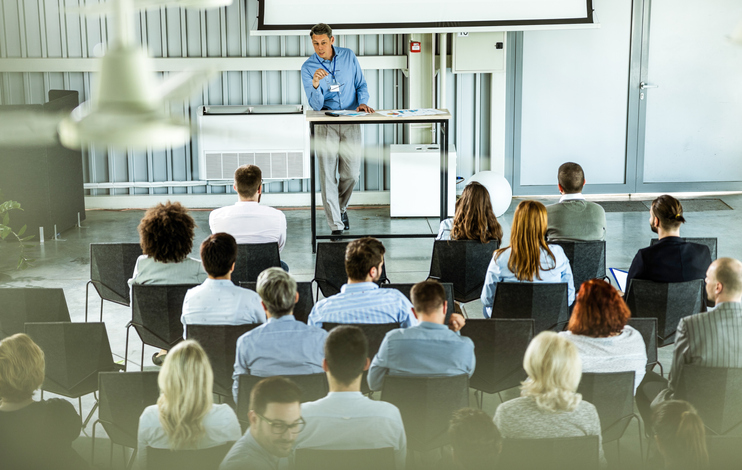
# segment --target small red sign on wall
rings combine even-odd
[[[421,51],[421,42],[417,41],[411,41],[410,44],[410,52],[413,53],[420,53]]]

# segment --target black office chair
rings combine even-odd
[[[104,300],[126,306],[130,306],[130,292],[128,281],[132,276],[137,259],[143,254],[140,243],[90,243],[90,279],[86,285],[85,319],[87,323],[88,313],[88,302],[89,286],[93,286],[101,299],[100,320],[102,322]]]
[[[146,460],[147,470],[217,470],[226,455],[235,442],[228,442],[228,443],[208,448],[196,450],[179,450],[175,451],[168,449],[163,449],[148,447],[146,449]]]
[[[707,435],[706,442],[710,465],[708,470],[739,470],[742,459],[742,436],[723,436]]]
[[[445,324],[448,324],[450,317],[454,312],[454,298],[453,283],[440,283],[444,288],[447,302],[448,302],[445,320]],[[412,287],[416,284],[412,283],[392,283],[388,284],[383,284],[381,288],[392,288],[398,290],[404,294],[407,299],[411,301],[411,293]]]
[[[83,415],[81,397],[98,391],[98,373],[122,370],[114,363],[106,330],[104,323],[85,323],[51,322],[49,323],[25,323],[25,331],[44,353],[45,361],[45,378],[42,388],[42,398],[45,391],[71,398],[78,398],[81,419]],[[96,396],[96,401],[88,416],[81,422],[84,429],[99,404]]]
[[[427,451],[447,445],[449,441],[448,431],[449,423],[454,411],[469,406],[469,377],[465,374],[447,377],[416,377],[386,376],[384,380],[381,396],[382,400],[393,404],[400,410],[407,438],[407,449],[415,451]]]
[[[160,393],[158,385],[158,371],[148,371],[146,372],[102,372],[98,375],[99,405],[98,419],[93,423],[92,430],[91,462],[95,463],[96,426],[100,423],[111,441],[111,449],[109,467],[112,467],[112,456],[114,444],[133,449],[133,453],[129,461],[124,463],[127,469],[131,468],[136,456],[138,424],[140,416],[146,407],[156,404]]]
[[[266,269],[270,267],[281,267],[279,248],[276,242],[271,243],[249,244],[238,244],[238,254],[234,270],[230,278],[236,286],[243,282],[256,282],[259,274]]]
[[[328,243],[318,243],[316,256],[315,273],[313,281],[317,283],[318,288],[317,299],[320,290],[325,298],[339,293],[342,286],[347,283],[348,276],[345,270],[345,254],[347,246],[351,242],[330,242]],[[377,283],[381,285],[390,282],[386,273],[386,263],[383,263],[381,277]]]
[[[25,287],[21,288],[0,288],[0,339],[19,333],[24,333],[24,323],[66,322],[70,322],[70,316],[63,289],[59,288],[42,288]]]
[[[742,435],[742,373],[742,369],[726,368],[713,368],[694,365],[683,365],[678,386],[673,398],[689,401],[696,408],[707,429],[714,435]]]
[[[129,330],[133,325],[142,342],[142,346],[140,370],[144,367],[144,344],[162,349],[169,350],[183,339],[183,326],[181,321],[183,300],[188,290],[196,286],[198,284],[156,285],[144,285],[134,284],[132,288],[132,320],[126,325],[126,339],[125,360],[124,364],[128,367],[128,358]]]
[[[647,358],[647,372],[653,370],[655,366],[659,366],[661,375],[664,375],[662,365],[658,360],[657,331],[657,318],[629,318],[628,325],[637,330],[641,335],[645,343]]]
[[[535,334],[545,330],[556,331],[562,331],[569,321],[568,294],[567,283],[503,282],[499,282],[496,288],[491,318],[533,318],[535,322]]]
[[[561,246],[570,263],[575,291],[578,292],[583,282],[596,278],[606,278],[606,241],[583,241],[579,242],[571,241],[550,241],[548,243]]]
[[[429,277],[444,283],[453,283],[455,300],[464,303],[479,299],[485,280],[487,268],[495,250],[499,248],[499,241],[494,240],[484,244],[477,240],[435,240],[433,248]]]
[[[236,355],[236,342],[244,334],[263,324],[258,324],[230,325],[186,325],[186,338],[197,340],[208,356],[212,367],[214,380],[213,392],[221,396],[232,397],[232,377]]]
[[[300,448],[295,450],[295,470],[395,470],[396,466],[394,455],[394,449],[390,447],[371,449],[337,450],[324,450],[308,448]]]
[[[293,314],[296,320],[307,323],[309,315],[314,305],[314,299],[312,291],[312,281],[306,282],[297,282],[297,291],[299,294],[299,299],[294,308]],[[257,282],[239,282],[240,287],[246,288],[255,291]]]
[[[712,262],[717,259],[717,238],[705,237],[680,237],[683,241],[688,242],[704,245],[708,247],[710,252]],[[654,239],[654,238],[650,240],[650,246],[654,245],[659,242],[659,239]]]
[[[599,468],[599,436],[581,436],[577,437],[541,439],[503,439],[502,448],[498,468],[524,470],[595,470]]]
[[[477,391],[474,395],[481,410],[483,399],[483,393],[494,394],[519,386],[528,376],[522,366],[525,352],[534,335],[535,319],[468,319],[460,332],[462,336],[466,336],[474,341],[476,362],[475,372],[469,381],[469,386]]]
[[[658,328],[659,348],[674,343],[676,330],[680,319],[706,310],[704,279],[673,283],[662,283],[632,278],[626,296],[626,302],[634,318],[658,318]]]

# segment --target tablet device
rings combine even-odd
[[[619,290],[622,292],[626,292],[626,288],[627,288],[626,284],[627,282],[628,272],[624,270],[613,268],[609,268],[609,270],[614,279],[615,280]]]

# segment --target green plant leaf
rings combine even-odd
[[[6,239],[9,234],[11,233],[11,229],[8,227],[4,227],[0,233],[0,239]]]
[[[22,237],[25,232],[27,228],[27,225],[23,225],[17,234],[18,237]]]
[[[8,224],[9,226],[9,214],[7,213],[5,213],[3,217],[3,225],[7,226]]]
[[[22,238],[19,238],[19,241],[23,242],[24,241],[30,240],[30,239],[34,238],[34,235],[30,235]]]

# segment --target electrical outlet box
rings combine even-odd
[[[453,34],[452,59],[452,73],[482,73],[503,72],[505,68],[505,32],[473,32],[465,35]]]

